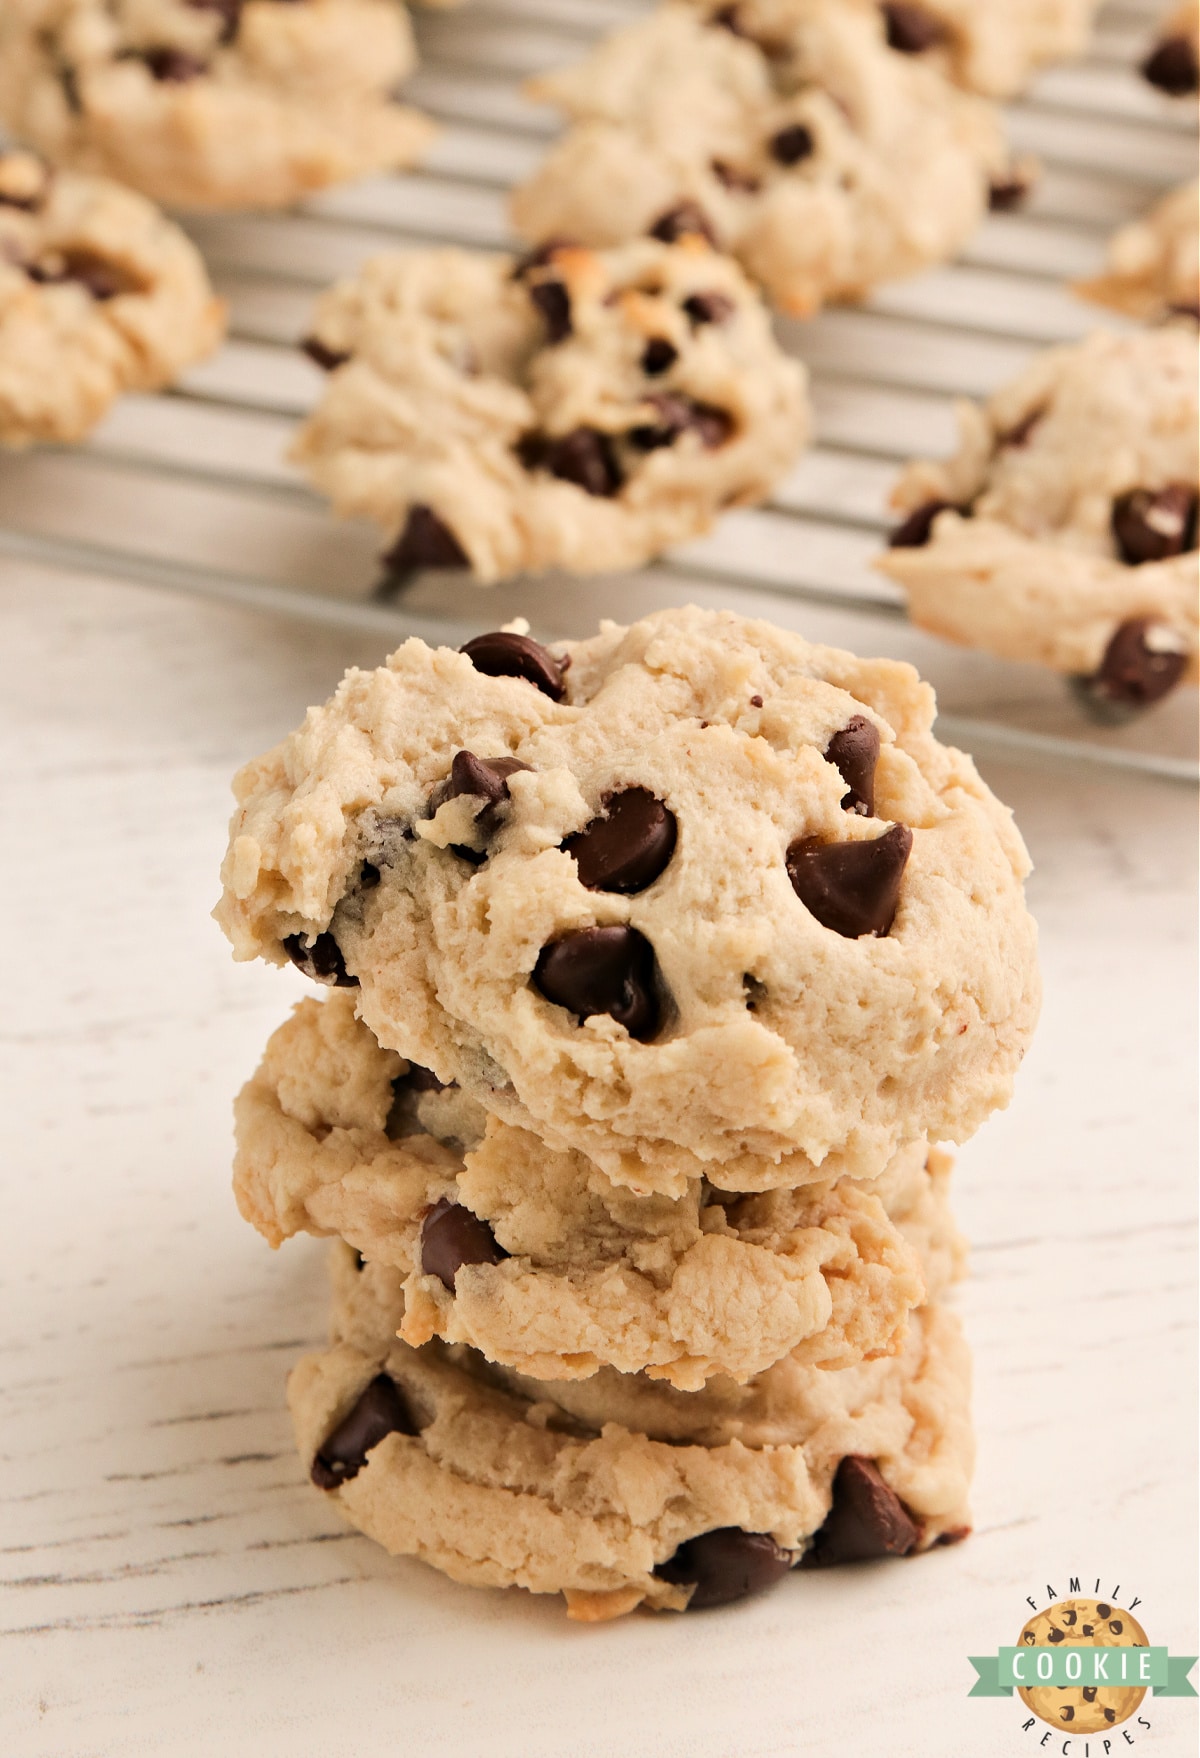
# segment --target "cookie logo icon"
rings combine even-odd
[[[1079,1684],[1017,1683],[1018,1695],[1035,1715],[1050,1725],[1082,1735],[1102,1732],[1119,1726],[1135,1714],[1146,1695],[1147,1685],[1123,1681],[1139,1679],[1142,1670],[1132,1657],[1113,1656],[1108,1662],[1086,1664],[1081,1654],[1077,1668],[1067,1659],[1061,1664],[1067,1677],[1077,1676]],[[1061,1600],[1025,1622],[1017,1646],[1037,1650],[1075,1647],[1123,1649],[1145,1649],[1150,1646],[1142,1625],[1126,1610],[1110,1602],[1087,1598]],[[1014,1661],[1014,1676],[1040,1677],[1036,1663],[1027,1668]]]

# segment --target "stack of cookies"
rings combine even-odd
[[[792,1567],[912,1553],[965,1535],[972,1452],[966,1347],[943,1299],[963,1256],[946,1200],[950,1160],[931,1142],[964,1140],[1006,1098],[1038,1011],[1035,932],[1021,893],[1028,858],[1009,817],[962,755],[932,737],[933,695],[906,664],[857,658],[732,615],[688,608],[547,649],[513,626],[448,650],[409,640],[376,672],[354,671],[297,732],[242,772],[218,916],[239,957],[294,963],[328,993],[298,1005],[238,1100],[235,1186],[241,1211],[274,1244],[299,1231],[334,1237],[332,1344],[295,1367],[288,1390],[305,1469],[348,1518],[395,1554],[418,1555],[459,1581],[561,1593],[575,1619],[721,1604],[768,1587]]]

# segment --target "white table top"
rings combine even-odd
[[[24,1758],[414,1754],[744,1757],[800,1752],[839,1758],[988,1758],[1040,1749],[1014,1700],[968,1701],[969,1655],[1016,1640],[1026,1601],[1077,1574],[1125,1604],[1137,1593],[1151,1641],[1195,1653],[1194,793],[1178,784],[1095,769],[982,764],[1031,843],[1046,979],[1045,1017],[1012,1106],[961,1153],[957,1204],[976,1253],[960,1302],[976,1354],[980,1457],[971,1542],[923,1559],[790,1579],[771,1597],[725,1613],[572,1627],[556,1601],[456,1587],[415,1562],[394,1562],[338,1522],[294,1457],[282,1394],[285,1368],[324,1332],[323,1247],[299,1240],[275,1256],[239,1221],[229,1192],[230,1098],[303,982],[296,974],[234,964],[210,919],[234,766],[285,732],[351,662],[375,663],[383,645],[232,608],[2,562],[6,984],[3,1064],[8,1080],[0,1339],[0,1750]],[[1195,1750],[1195,1704],[1147,1697],[1136,1739],[1149,1756]]]

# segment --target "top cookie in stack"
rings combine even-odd
[[[923,1136],[962,1141],[1006,1098],[1035,1019],[1034,930],[1021,894],[1028,859],[1009,818],[964,756],[932,737],[933,694],[906,664],[862,660],[732,614],[686,609],[548,649],[511,630],[478,637],[458,653],[409,640],[376,672],[353,671],[295,734],[242,772],[218,918],[240,956],[294,961],[316,979],[357,988],[359,1013],[382,1046],[456,1084],[490,1114],[592,1160],[616,1185],[678,1197],[695,1178],[742,1193],[880,1173],[898,1148]]]

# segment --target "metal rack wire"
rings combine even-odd
[[[644,0],[472,0],[464,10],[417,15],[421,65],[410,92],[444,127],[422,171],[334,190],[284,215],[196,217],[186,221],[232,310],[230,341],[170,394],[124,399],[84,448],[13,456],[0,466],[0,553],[378,632],[386,645],[410,633],[449,640],[520,613],[546,634],[571,634],[685,598],[771,616],[821,639],[912,658],[938,687],[944,730],[973,748],[1118,765],[1195,781],[1196,697],[1185,691],[1127,728],[1102,729],[1085,722],[1058,678],[938,643],[905,622],[898,590],[869,567],[887,524],[886,493],[903,459],[950,447],[954,398],[984,395],[1019,369],[1038,347],[1120,322],[1077,301],[1064,283],[1099,269],[1110,230],[1140,212],[1162,189],[1195,174],[1196,146],[1191,108],[1162,99],[1134,75],[1158,18],[1156,0],[1122,0],[1103,9],[1089,58],[1046,74],[1008,115],[1013,146],[1040,157],[1044,174],[1025,213],[989,217],[958,262],[882,289],[864,306],[779,325],[783,341],[810,365],[817,439],[767,507],[730,513],[712,534],[636,574],[580,580],[547,577],[481,590],[453,576],[424,576],[390,602],[376,596],[378,533],[364,525],[338,524],[283,460],[291,430],[319,393],[321,377],[295,349],[318,289],[380,249],[435,243],[506,246],[505,190],[534,166],[557,122],[519,96],[523,76],[577,57],[590,39],[646,10]]]

